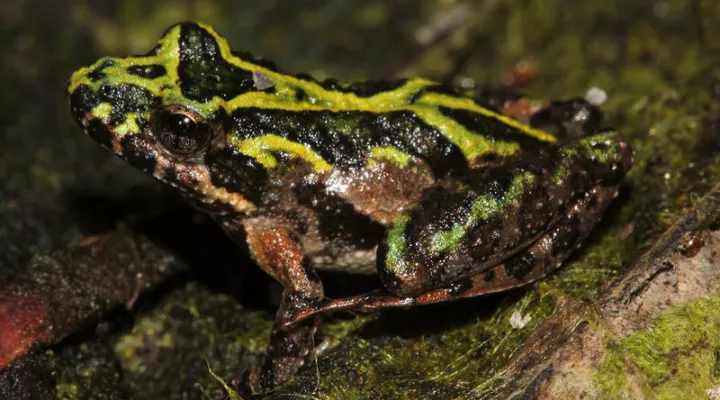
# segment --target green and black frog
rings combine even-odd
[[[447,85],[423,79],[360,82],[318,81],[309,76],[281,73],[272,63],[231,49],[226,40],[206,25],[185,22],[171,27],[147,55],[122,58],[107,57],[73,74],[68,90],[73,115],[89,136],[133,165],[176,188],[194,205],[213,217],[265,272],[282,284],[284,292],[264,362],[245,376],[253,390],[272,388],[292,378],[310,352],[320,313],[341,310],[373,310],[441,302],[507,290],[540,279],[558,267],[581,244],[618,192],[618,186],[632,163],[632,149],[615,131],[599,128],[597,108],[579,100],[552,104],[531,115],[529,125],[513,119],[484,102],[460,95]],[[338,299],[326,299],[316,269],[379,275],[384,286],[366,294]],[[557,138],[536,126],[554,124],[560,132],[577,125],[581,134]]]

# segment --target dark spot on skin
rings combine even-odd
[[[369,249],[374,247],[384,235],[386,228],[365,215],[358,213],[352,204],[343,199],[327,193],[321,184],[299,185],[295,191],[298,203],[314,210],[318,218],[320,234],[325,242],[333,242],[340,246],[344,245],[359,249]]]
[[[491,165],[496,164],[501,160],[500,156],[496,153],[489,152],[484,154],[483,154],[475,159],[475,163],[477,164],[484,165]]]
[[[312,263],[309,258],[305,257],[304,257],[302,261],[302,267],[305,274],[310,282],[315,283],[320,283],[321,281],[312,264]]]
[[[105,78],[106,74],[102,71],[108,67],[115,64],[110,60],[106,60],[101,64],[93,70],[87,74],[88,79],[89,79],[93,82],[97,82]]]
[[[295,92],[295,99],[300,102],[304,101],[308,98],[307,93],[303,90],[298,88]]]
[[[291,221],[292,225],[295,229],[298,235],[302,236],[308,233],[309,229],[307,218],[305,218],[299,210],[287,210],[286,212],[288,220]]]
[[[276,360],[275,360],[270,357],[266,357],[263,364],[260,377],[260,385],[267,388],[276,386],[277,384],[275,377],[274,370]]]
[[[163,180],[170,184],[176,184],[178,189],[185,194],[188,190],[187,185],[179,179],[178,171],[175,168],[174,162],[173,165],[169,168],[164,169],[163,174]],[[191,190],[189,193],[194,194]]]
[[[70,96],[70,103],[72,115],[77,123],[82,127],[83,125],[82,121],[86,113],[90,112],[90,111],[101,102],[100,98],[88,85],[79,85]]]
[[[127,72],[134,75],[149,79],[155,79],[164,76],[166,73],[166,69],[161,65],[152,64],[154,65],[134,65],[127,68]]]
[[[87,133],[91,137],[101,145],[107,148],[112,149],[112,142],[114,135],[110,131],[105,123],[97,119],[92,119],[86,129]]]
[[[454,297],[460,296],[464,293],[469,290],[473,287],[473,283],[471,279],[462,279],[452,283],[448,289],[447,294]]]
[[[232,193],[239,193],[248,200],[256,204],[260,203],[266,190],[268,178],[268,173],[265,168],[252,158],[244,155],[227,146],[220,149],[211,149],[205,154],[204,163],[209,166],[211,180],[213,185],[218,187],[222,187]]]
[[[590,209],[594,209],[597,204],[597,196],[595,195],[590,195],[590,199],[588,201],[587,207]]]
[[[111,111],[110,116],[108,119],[108,124],[112,126],[117,126],[123,123],[127,120],[128,115],[126,114]]]
[[[485,282],[490,282],[494,280],[495,278],[495,272],[494,270],[490,270],[486,272],[483,278]]]
[[[553,257],[557,257],[571,249],[578,241],[580,237],[580,225],[582,221],[574,213],[566,218],[564,223],[559,228],[559,232],[552,237],[552,249],[551,254]]]
[[[405,230],[406,240],[410,250],[419,254],[425,254],[425,248],[436,232],[450,230],[457,221],[462,219],[470,205],[470,200],[466,194],[451,191],[441,187],[432,187],[425,192],[422,199],[411,211]],[[447,207],[450,203],[453,207]]]
[[[138,135],[127,135],[121,140],[122,156],[127,162],[145,172],[151,173],[155,170],[156,164],[155,156],[152,151],[141,144],[141,139],[136,136]]]
[[[182,23],[181,28],[181,33],[179,41],[179,55],[180,61],[178,68],[181,89],[184,96],[200,102],[207,102],[215,96],[228,100],[247,92],[258,91],[251,71],[240,68],[230,63],[223,58],[218,45],[213,35],[198,25],[191,23]],[[262,91],[274,93],[274,87],[270,87]]]
[[[508,250],[508,248],[514,248],[516,244],[522,238],[506,236],[502,237],[498,234],[508,222],[503,215],[495,214],[484,220],[479,222],[470,228],[463,241],[463,247],[468,248],[468,253],[477,264],[486,264],[489,258],[496,258]]]
[[[473,169],[469,170],[463,180],[481,195],[486,194],[498,199],[503,198],[510,189],[517,174],[513,169],[506,166],[501,166],[483,169]]]
[[[408,104],[415,104],[418,99],[424,94],[427,92],[424,88],[418,90],[411,94],[409,98],[407,100]]]
[[[108,124],[112,126],[116,126],[125,122],[128,113],[133,112],[145,112],[153,109],[160,104],[160,98],[154,95],[146,89],[136,85],[126,84],[115,86],[105,83],[99,88],[98,95],[101,102],[108,102],[113,106],[109,117]]]
[[[318,81],[307,74],[300,74],[301,79],[312,81],[318,83],[325,89],[345,93],[352,93],[359,97],[364,98],[370,97],[380,93],[394,90],[404,85],[407,81],[407,79],[396,80],[392,81],[380,80],[374,80],[359,82],[343,82],[333,79],[329,79],[322,81]]]
[[[105,78],[105,76],[106,76],[104,72],[100,72],[98,69],[96,69],[87,74],[88,79],[93,82],[97,82]]]
[[[506,262],[504,267],[507,275],[512,277],[517,280],[521,280],[532,270],[535,265],[536,257],[531,253],[527,252],[523,252],[515,256],[510,259]]]

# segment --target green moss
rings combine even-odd
[[[654,398],[663,399],[692,398],[705,398],[707,389],[720,385],[720,378],[716,373],[717,354],[720,349],[720,315],[717,311],[720,307],[720,294],[716,294],[710,298],[694,301],[664,314],[655,320],[652,325],[624,339],[614,340],[608,347],[608,354],[602,367],[598,370],[595,381],[606,396],[617,397],[627,387],[624,378],[631,365],[640,372],[642,378],[646,379],[648,389]]]
[[[64,346],[59,351],[47,354],[51,359],[51,363],[55,371],[54,375],[56,396],[59,400],[71,400],[91,398],[105,399],[116,398],[126,398],[129,394],[126,387],[121,381],[122,374],[118,365],[113,358],[108,346],[100,340],[90,340],[77,344]]]
[[[592,378],[600,393],[617,398],[628,399],[632,397],[627,389],[626,375],[627,371],[624,359],[621,352],[617,351],[618,343],[612,342],[606,345],[614,350],[607,352],[604,362]]]
[[[430,394],[436,398],[483,398],[492,393],[494,386],[502,382],[502,368],[526,336],[554,310],[555,304],[553,296],[540,295],[536,292],[518,293],[499,304],[482,299],[402,311],[390,311],[375,315],[349,336],[336,348],[317,360],[317,365],[303,370],[299,377],[289,385],[279,389],[271,398],[276,398],[311,389],[316,397],[324,399],[425,398]],[[516,311],[531,318],[529,324],[520,329],[510,327],[510,316]],[[487,305],[489,311],[482,317],[478,317],[477,310]]]
[[[56,385],[56,395],[58,400],[69,400],[78,399],[78,394],[79,390],[77,384],[69,383],[62,383]]]
[[[208,364],[214,373],[226,380],[241,372],[252,364],[259,362],[257,355],[266,344],[272,320],[261,313],[244,311],[233,299],[223,295],[213,294],[196,284],[192,284],[175,292],[148,313],[138,318],[131,331],[119,337],[115,342],[114,351],[127,374],[129,384],[139,392],[144,392],[146,398],[165,398],[178,391],[178,382],[187,390],[203,388],[202,392],[225,391],[224,387],[208,369]],[[163,379],[164,369],[173,364],[175,379]]]

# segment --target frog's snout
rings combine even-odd
[[[91,112],[96,105],[100,103],[100,98],[88,85],[80,85],[69,94],[69,101],[72,115],[75,120],[82,128],[86,128],[89,123],[92,116]]]

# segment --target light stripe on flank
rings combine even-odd
[[[269,134],[250,139],[235,139],[231,137],[231,141],[238,149],[243,154],[253,158],[266,168],[274,168],[279,164],[273,152],[281,151],[287,152],[291,157],[298,157],[312,164],[314,170],[320,172],[329,171],[333,168],[329,163],[307,146],[273,134]]]
[[[472,99],[464,97],[456,97],[435,93],[424,93],[416,102],[436,106],[467,110],[501,121],[504,124],[519,130],[541,141],[552,143],[558,141],[554,136],[544,131],[532,127],[522,123],[514,119],[478,105]]]
[[[368,163],[370,163],[375,159],[384,159],[393,163],[399,167],[403,168],[407,166],[411,160],[412,156],[398,149],[393,147],[381,146],[375,146],[370,149]]]
[[[453,251],[460,247],[469,230],[479,222],[487,220],[494,215],[500,214],[510,206],[517,203],[523,192],[535,179],[534,175],[530,173],[525,173],[516,176],[507,192],[500,196],[493,194],[488,194],[482,195],[475,199],[469,211],[465,216],[464,221],[459,221],[454,224],[451,229],[439,231],[432,236],[429,243],[430,251],[436,254],[445,251]]]
[[[396,275],[402,274],[408,272],[408,266],[404,261],[407,251],[407,246],[405,234],[405,230],[407,225],[410,220],[409,216],[405,215],[401,215],[393,221],[393,226],[388,230],[386,242],[387,248],[385,263],[385,267]]]

